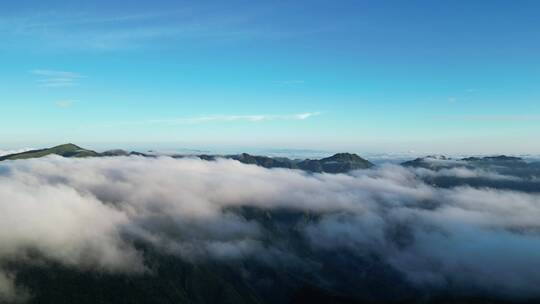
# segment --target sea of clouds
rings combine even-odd
[[[232,211],[240,207],[251,207],[264,210],[293,210],[317,215],[316,219],[300,227],[300,232],[312,250],[331,253],[345,251],[357,256],[376,255],[404,276],[409,283],[424,289],[443,289],[449,285],[458,290],[477,290],[484,294],[515,298],[540,297],[540,194],[482,187],[436,187],[424,181],[437,175],[515,181],[519,178],[496,173],[462,168],[437,171],[404,168],[396,165],[383,165],[373,169],[356,171],[349,174],[309,174],[298,170],[267,169],[230,160],[205,161],[193,159],[127,157],[72,159],[52,156],[48,158],[0,162],[0,299],[14,300],[31,296],[25,288],[16,284],[17,272],[6,266],[13,262],[38,263],[34,258],[36,252],[45,259],[79,270],[135,275],[150,271],[134,242],[141,242],[187,261],[199,262],[208,259],[224,260],[254,257],[268,263],[301,263],[302,259],[286,247],[262,241],[265,229],[257,220]]]

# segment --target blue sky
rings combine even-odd
[[[145,1],[65,1],[2,1],[0,7],[0,149],[34,147],[69,142],[100,149],[117,147],[178,149],[211,147],[227,149],[258,148],[300,148],[358,152],[483,153],[540,153],[540,141],[535,140],[540,128],[540,1]]]

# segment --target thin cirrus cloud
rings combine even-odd
[[[532,121],[536,121],[540,120],[540,115],[467,115],[463,116],[440,116],[436,118],[447,120],[451,120],[466,121],[474,122],[478,121],[480,122],[484,121],[505,122],[519,122]]]
[[[240,121],[249,122],[258,122],[278,120],[305,120],[310,118],[322,114],[319,112],[305,112],[305,113],[277,115],[214,115],[206,116],[190,117],[186,117],[171,119],[150,120],[145,123],[152,124],[196,124],[214,122],[236,122]]]
[[[27,47],[41,40],[40,49],[87,50],[111,50],[131,48],[148,39],[170,35],[169,27],[141,25],[137,22],[159,20],[159,14],[135,15],[129,15],[95,16],[84,13],[66,12],[44,12],[39,14],[19,14],[14,17],[3,17],[0,13],[0,37],[18,35],[19,39],[11,47]]]
[[[322,114],[319,112],[305,112],[303,113],[292,114],[274,115],[263,114],[257,115],[212,115],[204,116],[182,117],[175,118],[153,119],[133,121],[113,122],[104,122],[94,125],[89,125],[85,126],[90,128],[108,126],[106,127],[127,126],[158,126],[162,125],[166,126],[183,125],[195,125],[209,123],[259,123],[271,121],[303,121]]]
[[[235,41],[242,40],[286,38],[299,35],[307,35],[328,29],[318,29],[308,28],[285,31],[271,30],[256,26],[256,21],[261,14],[261,9],[256,6],[245,11],[240,15],[219,7],[192,6],[181,9],[174,9],[166,11],[157,11],[144,14],[132,13],[123,14],[121,13],[98,16],[89,12],[79,12],[59,11],[42,13],[38,15],[32,14],[20,14],[15,17],[2,17],[0,12],[0,38],[3,32],[9,37],[16,35],[20,37],[15,46],[27,47],[37,41],[44,41],[40,48],[86,51],[111,51],[146,48],[150,46],[149,41],[161,40],[165,43],[159,45],[174,46],[174,42],[186,39],[209,39],[213,41]],[[193,19],[194,14],[199,17]]]
[[[78,85],[80,79],[84,78],[84,76],[78,73],[73,72],[52,70],[41,69],[37,69],[30,72],[34,75],[38,77],[37,82],[39,87],[57,87],[55,88],[64,87],[69,87]]]

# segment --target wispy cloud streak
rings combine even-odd
[[[307,35],[328,29],[319,29],[307,28],[284,31],[258,27],[253,25],[263,11],[256,6],[240,15],[229,11],[219,6],[203,7],[196,6],[170,10],[145,13],[117,13],[98,15],[87,12],[43,12],[39,14],[22,14],[4,17],[0,13],[0,37],[12,38],[16,36],[16,44],[27,48],[33,45],[36,41],[40,41],[40,48],[72,50],[81,51],[109,51],[128,50],[161,46],[171,47],[180,40],[189,39],[220,41],[229,41],[248,40],[261,38],[266,39],[285,38],[300,35]],[[164,44],[149,44],[148,41],[163,40]]]
[[[258,115],[216,115],[192,117],[185,117],[169,119],[148,120],[144,123],[153,124],[196,124],[214,122],[235,122],[239,121],[252,122],[257,122],[277,120],[305,120],[310,118],[322,114],[319,112],[307,112],[303,113],[280,115],[268,115],[264,114]]]
[[[78,81],[82,78],[84,78],[84,76],[80,74],[72,72],[51,70],[38,69],[30,72],[38,77],[38,86],[43,87],[68,87],[78,85]]]
[[[434,118],[446,120],[470,121],[474,122],[475,121],[490,121],[509,122],[516,121],[514,122],[525,121],[536,121],[540,120],[540,115],[467,115],[463,116],[438,116]]]

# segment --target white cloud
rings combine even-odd
[[[37,82],[39,87],[68,87],[78,85],[78,81],[86,76],[76,73],[72,72],[49,70],[38,69],[31,71],[34,75],[38,76]]]
[[[213,115],[209,116],[187,117],[172,119],[150,120],[146,121],[146,123],[153,124],[195,124],[211,122],[232,122],[239,121],[254,122],[258,122],[276,120],[305,120],[315,116],[320,115],[320,112],[307,112],[305,113],[294,114],[276,115],[267,115],[263,114],[257,115]]]
[[[14,295],[13,275],[2,266],[13,260],[24,261],[26,250],[32,249],[46,258],[69,267],[88,271],[123,272],[137,273],[145,270],[141,255],[131,243],[136,240],[187,260],[208,259],[232,259],[250,256],[263,259],[269,263],[276,259],[295,260],[296,253],[293,248],[262,242],[265,227],[258,222],[232,212],[231,208],[246,206],[272,211],[285,208],[317,215],[316,219],[294,229],[316,250],[344,253],[357,257],[376,256],[417,285],[438,288],[451,281],[452,288],[477,289],[482,292],[520,296],[539,296],[540,238],[540,195],[509,191],[463,187],[448,189],[435,188],[424,183],[415,170],[390,165],[371,170],[356,171],[349,175],[309,174],[300,171],[283,169],[266,169],[229,160],[210,162],[192,159],[126,157],[79,159],[67,159],[54,156],[49,158],[0,163],[0,287],[0,292]],[[457,171],[444,171],[446,175],[483,175]],[[288,265],[280,260],[280,268]]]
[[[512,122],[535,121],[540,120],[540,115],[530,114],[532,115],[475,115],[453,116],[440,116],[436,118],[448,120],[471,121],[471,122],[478,121]]]

